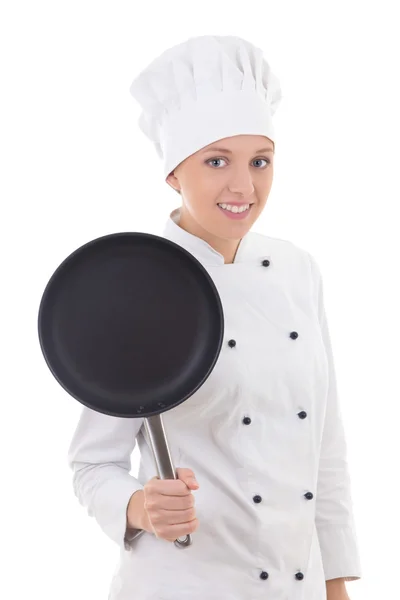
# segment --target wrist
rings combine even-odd
[[[327,580],[326,583],[327,600],[349,600],[349,596],[348,596],[345,584],[345,578],[335,578],[337,579]]]
[[[127,528],[132,530],[139,529],[146,529],[146,512],[144,506],[144,490],[138,490],[132,494],[128,503],[126,514],[126,524]]]

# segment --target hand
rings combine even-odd
[[[185,468],[177,468],[177,479],[160,479],[154,476],[144,487],[144,502],[143,529],[154,534],[159,538],[173,542],[178,538],[183,537],[196,531],[199,525],[194,506],[195,499],[191,491],[199,487],[192,470]]]

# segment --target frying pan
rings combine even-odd
[[[108,415],[129,418],[143,418],[150,442],[159,479],[177,479],[161,414],[180,405],[200,388],[213,370],[221,350],[224,332],[224,320],[222,304],[213,280],[200,262],[188,251],[168,239],[147,233],[128,232],[106,235],[88,242],[70,254],[57,268],[47,283],[41,299],[38,317],[38,332],[41,349],[48,367],[61,386],[74,398],[91,409]],[[173,541],[177,547],[184,548],[192,543],[191,534]]]

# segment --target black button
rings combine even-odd
[[[313,499],[313,494],[311,492],[307,492],[305,495],[305,498],[309,500]]]
[[[300,411],[302,412],[298,413],[299,418],[304,419],[307,417],[307,413],[304,411]]]
[[[268,579],[269,575],[267,572],[263,571],[262,571],[260,575],[260,577],[263,581],[264,580]]]
[[[230,339],[232,340],[229,340],[228,345],[232,348],[236,346],[236,341],[234,339]]]
[[[270,265],[270,261],[268,259],[264,259],[262,262],[262,266],[265,266],[266,267]]]
[[[302,580],[304,577],[303,573],[299,572],[295,574],[295,576],[297,580]]]
[[[294,331],[290,333],[290,337],[293,339],[296,339],[298,337],[298,333],[295,331]]]
[[[256,503],[260,503],[262,500],[262,499],[260,495],[256,495],[253,497],[253,501]]]
[[[245,425],[249,425],[251,422],[251,418],[249,417],[245,417],[243,418],[243,422]]]

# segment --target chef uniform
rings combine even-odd
[[[249,231],[241,240],[233,264],[225,264],[224,257],[205,241],[179,227],[180,207],[171,212],[161,235],[185,248],[206,268],[217,288],[223,304],[225,329],[222,349],[215,367],[201,388],[182,404],[162,414],[174,466],[192,468],[200,487],[193,492],[199,525],[191,545],[183,549],[146,531],[126,530],[126,510],[130,497],[157,474],[150,443],[142,418],[116,418],[83,407],[69,450],[75,494],[107,536],[120,547],[120,559],[111,583],[109,600],[320,600],[326,599],[325,580],[342,577],[349,581],[361,578],[360,560],[353,512],[345,435],[336,383],[335,371],[324,303],[321,272],[312,254],[291,242]],[[164,116],[150,103],[160,125],[142,116],[143,131],[158,131],[158,148],[164,159],[164,174],[168,174],[190,147],[172,144],[182,123],[168,129]],[[239,56],[251,51],[255,66],[260,55],[242,38],[203,36],[189,40],[181,49],[196,48],[202,61],[215,46],[223,54],[236,44]],[[274,141],[271,120],[263,120],[260,102],[258,116],[249,117],[255,127],[230,128],[238,133],[261,132]],[[280,99],[277,81],[264,63],[264,85],[270,83],[268,99]],[[138,477],[131,476],[131,455],[136,443],[141,451]],[[192,148],[214,141],[211,130],[208,138],[194,137]],[[225,137],[217,126],[215,140]]]

